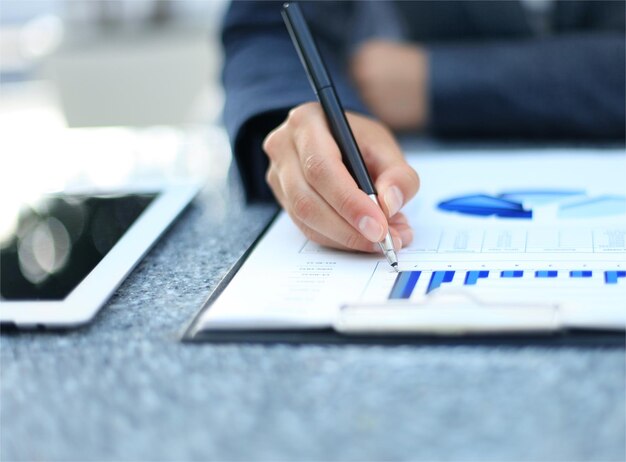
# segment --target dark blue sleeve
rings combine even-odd
[[[528,41],[444,45],[430,47],[431,78],[430,83],[430,130],[437,135],[465,137],[491,137],[593,139],[625,139],[625,66],[625,36],[623,31],[597,31]]]
[[[233,1],[226,14],[223,25],[222,37],[224,49],[223,83],[226,95],[224,119],[236,160],[245,186],[248,199],[270,199],[272,196],[264,180],[267,162],[261,146],[264,137],[284,119],[291,108],[303,103],[316,100],[315,96],[287,32],[280,13],[283,1]],[[326,31],[316,31],[313,20],[309,22],[323,57],[346,109],[365,112],[365,108],[349,83],[340,51],[343,45]],[[338,14],[349,14],[348,10],[340,5],[334,5],[333,15],[336,21]],[[310,11],[316,5],[303,5],[304,12]]]

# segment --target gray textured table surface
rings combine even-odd
[[[182,327],[198,309],[202,301],[251,242],[274,212],[271,207],[244,208],[214,193],[204,193],[133,272],[90,326],[75,331],[44,333],[6,333],[1,336],[0,456],[1,460],[332,460],[336,459],[435,460],[625,460],[625,355],[622,349],[525,347],[352,347],[182,344],[177,340]]]

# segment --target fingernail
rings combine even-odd
[[[390,186],[385,193],[384,198],[390,217],[394,215],[399,211],[403,204],[403,195],[399,188],[395,186]]]
[[[364,237],[373,242],[380,242],[383,237],[383,227],[375,220],[371,217],[367,216],[363,216],[358,223],[358,227]]]
[[[412,229],[408,228],[401,230],[399,233],[403,243],[409,244],[412,241],[413,237],[413,233]]]

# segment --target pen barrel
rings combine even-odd
[[[332,80],[318,51],[317,46],[308,26],[298,3],[284,3],[281,13],[290,36],[311,84],[315,91],[320,88],[332,85]]]
[[[353,135],[331,79],[301,10],[297,3],[285,3],[281,12],[290,36],[312,86],[324,110],[327,121],[334,138],[341,152],[343,162],[355,180],[359,188],[369,195],[376,195],[375,189]]]
[[[332,134],[339,148],[344,163],[355,180],[360,189],[364,191],[367,195],[377,194],[374,186],[346,117],[342,106],[333,87],[329,86],[321,89],[316,92],[319,101],[323,108]]]

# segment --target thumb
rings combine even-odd
[[[403,158],[384,169],[376,179],[376,186],[379,196],[379,200],[386,216],[391,217],[395,215],[418,191],[420,183],[418,174]]]

